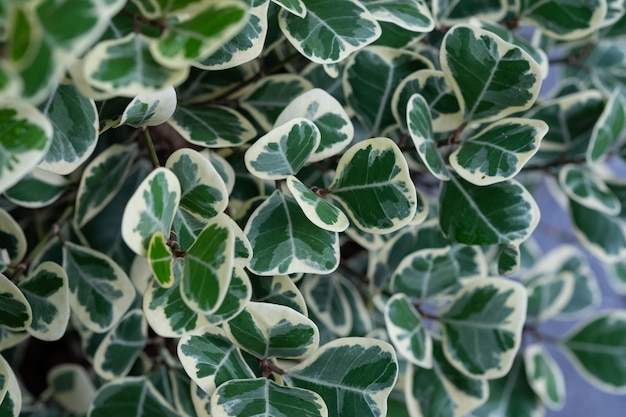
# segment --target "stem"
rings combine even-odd
[[[160,167],[160,165],[159,161],[153,141],[149,131],[147,127],[143,127],[143,133],[149,155],[154,168],[156,168]]]
[[[271,361],[272,360],[267,359],[263,359],[259,361],[259,367],[261,371],[263,376],[267,378],[270,374],[275,373],[279,375],[283,375],[285,372]]]

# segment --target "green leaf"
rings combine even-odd
[[[572,361],[578,371],[591,383],[598,388],[611,393],[618,394],[626,392],[626,372],[622,372],[626,367],[626,351],[624,347],[626,343],[625,337],[626,333],[626,310],[615,310],[602,312],[583,321],[562,340],[561,345],[564,351]]]
[[[411,363],[423,368],[432,368],[432,340],[430,335],[423,323],[420,315],[406,295],[402,293],[397,293],[389,299],[385,305],[384,315],[387,332],[391,341],[400,355]]]
[[[7,361],[0,355],[0,405],[7,393],[10,379],[14,377],[11,367]]]
[[[589,209],[613,216],[619,214],[622,208],[620,201],[601,179],[588,167],[574,164],[567,164],[562,167],[559,172],[559,183],[562,189],[569,198]]]
[[[22,398],[21,389],[17,378],[12,369],[2,356],[0,356],[0,367],[5,369],[3,373],[7,375],[6,386],[3,395],[0,395],[0,415],[7,416],[19,417],[22,406]]]
[[[82,163],[88,159],[95,149],[99,133],[99,119],[94,101],[85,97],[72,85],[60,85],[57,89],[42,106],[41,110],[49,118],[54,130],[54,134],[47,152],[42,160],[38,165],[42,169],[63,175],[69,174],[79,167]]]
[[[433,15],[438,19],[440,23],[450,25],[461,22],[466,22],[471,16],[481,20],[492,21],[499,21],[504,18],[507,10],[507,0],[475,0],[470,3],[452,0],[434,0],[432,3]]]
[[[218,309],[214,312],[206,317],[212,325],[217,325],[229,321],[243,311],[250,301],[252,296],[252,286],[248,274],[244,268],[240,266],[235,266],[232,273],[231,281],[228,287],[228,291],[224,299]]]
[[[49,387],[52,391],[52,398],[70,412],[83,414],[87,413],[96,394],[96,390],[92,381],[91,377],[82,365],[65,363],[53,367],[48,373],[46,379]]]
[[[364,417],[384,416],[387,412],[387,399],[397,379],[398,367],[396,356],[392,346],[385,342],[367,338],[344,338],[329,342],[301,363],[290,368],[284,378],[294,386],[311,390],[319,394],[329,407],[329,416],[345,417],[358,415]],[[339,368],[337,364],[344,364]]]
[[[156,232],[152,237],[149,244],[147,256],[152,273],[159,285],[165,288],[172,286],[174,279],[174,272],[173,268],[174,260],[172,252],[162,232]]]
[[[438,249],[424,249],[418,250],[408,255],[400,262],[391,278],[390,285],[394,293],[403,293],[410,297],[422,302],[434,296],[444,293],[458,283],[460,272],[459,265],[455,259],[450,247]]]
[[[176,92],[172,86],[168,86],[162,90],[150,93],[145,93],[137,95],[126,107],[119,121],[119,125],[129,125],[137,128],[147,126],[157,126],[169,120],[176,108],[177,99]]]
[[[563,407],[565,399],[565,383],[563,375],[557,363],[543,346],[538,344],[534,344],[525,348],[524,353],[524,360],[526,375],[529,384],[533,390],[541,399],[544,404],[554,410],[559,410]]]
[[[339,275],[322,276],[318,275],[308,275],[303,281],[300,287],[308,308],[322,324],[335,334],[341,337],[348,336],[353,328],[354,319],[347,296],[341,284]]]
[[[595,124],[587,150],[586,155],[586,159],[589,164],[600,161],[610,151],[617,142],[621,140],[626,127],[626,107],[621,96],[616,90],[609,98],[601,115]]]
[[[308,163],[316,162],[337,154],[347,147],[354,137],[354,127],[342,104],[325,90],[314,88],[292,100],[279,115],[275,122],[276,126],[282,125],[290,120],[302,117],[312,121],[320,131],[320,143],[308,160]]]
[[[254,175],[262,179],[271,180],[283,179],[290,175],[296,174],[304,165],[320,143],[320,132],[314,123],[304,118],[295,118],[275,128],[260,138],[246,151],[245,162],[247,169]]]
[[[538,65],[524,50],[505,41],[488,31],[467,25],[457,25],[446,33],[442,44],[441,65],[447,80],[456,94],[464,114],[464,122],[482,122],[493,121],[516,112],[528,109],[535,101],[541,85],[541,71]]]
[[[35,167],[45,154],[52,140],[54,130],[49,120],[37,109],[28,103],[17,100],[5,100],[0,106],[0,157],[0,193],[4,191],[15,184]]]
[[[443,346],[446,357],[452,365],[464,374],[471,377],[498,378],[508,374],[521,342],[521,334],[526,314],[526,291],[523,286],[516,282],[501,278],[477,278],[470,281],[456,294],[449,307],[440,315],[443,334]]]
[[[438,152],[436,143],[433,139],[433,125],[428,104],[422,96],[416,93],[411,96],[406,107],[406,119],[409,133],[421,159],[426,167],[434,176],[440,180],[445,181],[449,180],[449,176],[447,167],[440,153]]]
[[[361,2],[378,21],[389,22],[413,32],[429,32],[433,30],[435,23],[428,7],[424,0],[410,1],[412,0],[385,0],[381,1],[373,0],[361,0]]]
[[[27,251],[27,242],[26,237],[22,228],[8,212],[0,208],[0,248],[5,250],[11,263],[16,264],[22,261]]]
[[[453,174],[450,181],[442,182],[439,198],[440,211],[439,216],[442,231],[449,239],[469,245],[501,244],[518,243],[527,239],[539,222],[539,209],[531,194],[520,184],[513,179],[486,187],[480,187],[469,183]],[[498,201],[498,206],[493,206],[492,201]]]
[[[172,69],[161,66],[156,60],[150,48],[151,39],[141,34],[131,33],[121,38],[101,41],[85,55],[83,69],[86,79],[92,87],[121,96],[133,97],[142,93],[156,92],[168,86],[181,84],[188,76],[188,67]]]
[[[575,278],[573,273],[569,272],[563,272],[556,275],[551,274],[539,275],[537,279],[532,279],[527,285],[528,292],[527,315],[528,320],[544,321],[558,315],[562,310],[570,301],[574,292],[575,286]]]
[[[199,218],[206,219],[214,218],[225,210],[228,204],[228,198],[226,186],[208,158],[198,152],[188,148],[182,148],[171,154],[167,161],[165,166],[175,174],[180,184],[181,190],[180,207]]]
[[[381,35],[381,29],[373,16],[358,2],[354,0],[348,0],[342,4],[342,8],[337,8],[335,3],[331,0],[311,0],[306,2],[306,15],[302,18],[292,14],[284,9],[279,12],[279,25],[285,36],[299,52],[313,62],[324,64],[340,62],[353,52],[375,41]]]
[[[118,416],[147,417],[178,417],[179,415],[155,388],[151,382],[144,377],[126,377],[128,378],[119,379],[104,385],[99,389],[87,416],[90,417],[106,417],[114,415]]]
[[[350,59],[344,70],[343,81],[344,94],[348,103],[355,111],[370,136],[377,135],[395,122],[391,108],[393,93],[403,79],[418,70],[433,68],[432,64],[420,55],[407,51],[375,46],[377,47],[369,47],[354,54]]]
[[[86,167],[82,174],[78,190],[74,220],[78,227],[82,227],[104,209],[122,187],[124,178],[128,175],[137,152],[137,147],[133,145],[115,145],[110,146],[91,161]]]
[[[572,40],[582,38],[590,34],[599,27],[607,11],[607,3],[603,0],[580,1],[574,2],[566,0],[552,0],[548,1],[534,0],[519,0],[515,3],[522,19],[534,25],[547,35],[560,40]]]
[[[253,125],[239,113],[229,108],[221,106],[213,106],[193,107],[184,105],[177,107],[169,123],[185,140],[196,145],[214,148],[220,148],[240,145],[256,137],[257,132]]]
[[[343,232],[349,225],[349,221],[344,213],[335,206],[324,200],[301,182],[295,176],[287,176],[287,187],[307,218],[314,224],[323,229],[336,232]]]
[[[65,271],[62,267],[55,263],[47,261],[38,265],[36,269],[18,284],[30,306],[32,311],[32,322],[27,330],[32,335],[40,340],[51,341],[60,339],[65,333],[70,318],[70,308],[68,279]]]
[[[193,13],[180,14],[181,18],[171,25],[167,25],[160,38],[150,44],[150,49],[156,60],[166,67],[177,68],[184,67],[209,56],[241,30],[246,21],[247,7],[244,2],[237,0],[206,0],[193,9]]]
[[[69,188],[69,182],[65,177],[37,168],[35,168],[23,177],[14,185],[5,191],[4,196],[10,201],[22,207],[35,209],[47,206],[58,200]]]
[[[302,314],[286,306],[268,303],[250,302],[241,313],[224,324],[224,329],[228,337],[239,347],[260,359],[265,359],[275,357],[289,359],[301,359],[308,356],[317,349],[319,342],[319,332],[316,325],[308,318]]]
[[[298,272],[323,274],[331,272],[337,268],[339,261],[339,245],[337,233],[324,230],[317,227],[307,219],[293,197],[285,195],[277,190],[260,205],[249,218],[244,231],[253,249],[253,255],[248,268],[257,275],[289,274]]]
[[[418,368],[413,365],[408,365],[405,375],[405,386],[404,390],[407,408],[412,416],[461,417],[482,404],[487,399],[488,393],[487,381],[483,379],[475,379],[462,374],[447,361],[444,355],[440,341],[433,339],[433,369]]]
[[[251,282],[253,289],[254,301],[277,304],[286,306],[308,317],[308,308],[300,291],[292,279],[286,275],[276,275],[272,277],[256,277]]]
[[[306,6],[302,0],[271,0],[273,2],[296,16],[303,18],[307,14]]]
[[[183,263],[183,271],[181,279],[181,290],[183,299],[190,308],[202,314],[210,314],[216,311],[226,296],[231,279],[234,262],[234,251],[235,239],[229,223],[224,217],[219,216],[207,223],[185,255]]]
[[[94,369],[99,376],[107,380],[124,377],[128,374],[133,364],[141,352],[144,348],[148,336],[147,323],[141,310],[134,309],[127,312],[114,327],[106,335],[96,351],[94,358]]]
[[[519,270],[521,262],[521,254],[520,250],[519,245],[515,244],[510,244],[506,245],[499,245],[496,255],[497,259],[497,267],[498,275],[504,276],[513,274]]]
[[[466,140],[450,155],[450,163],[457,173],[466,180],[476,185],[485,186],[501,182],[511,178],[521,171],[526,162],[538,151],[541,140],[548,130],[548,125],[540,120],[517,118],[505,118],[491,124]]]
[[[298,415],[304,417],[328,417],[328,411],[326,405],[319,394],[308,390],[278,385],[274,382],[266,378],[229,381],[218,388],[211,398],[211,407],[212,415],[216,417],[265,417]]]
[[[243,358],[239,349],[227,338],[223,334],[222,329],[216,328],[206,328],[203,333],[183,335],[178,344],[178,356],[186,372],[197,385],[208,395],[212,395],[220,385],[230,380],[254,378],[254,374]]]
[[[100,333],[108,330],[114,326],[131,305],[135,297],[135,290],[126,273],[113,261],[107,256],[94,250],[68,242],[63,245],[63,266],[67,274],[70,293],[70,304],[72,311],[83,324],[92,331]]]
[[[32,312],[31,307],[21,290],[4,275],[0,273],[0,325],[8,330],[15,331],[25,330],[31,325],[32,319]]]
[[[359,228],[369,233],[387,233],[400,229],[413,219],[416,211],[417,201],[415,189],[409,174],[407,163],[396,144],[387,138],[374,138],[359,142],[350,148],[340,159],[335,176],[329,187],[332,197],[338,201]],[[364,205],[365,200],[368,204]]]
[[[180,182],[173,172],[165,168],[157,168],[146,177],[127,203],[122,220],[122,236],[126,244],[136,253],[143,256],[147,254],[149,243],[154,233],[159,232],[169,236],[175,213],[180,201],[181,191]]]

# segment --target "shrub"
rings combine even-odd
[[[610,393],[626,393],[626,310],[599,311],[599,289],[581,248],[566,243],[543,255],[531,236],[541,218],[534,195],[543,182],[567,209],[578,241],[603,263],[616,292],[626,294],[626,182],[615,172],[625,154],[626,15],[623,0],[426,1],[422,0],[4,0],[0,2],[1,63],[0,68],[0,395],[2,415],[175,416],[485,416],[535,416],[564,405],[564,382],[551,345],[565,353],[586,380]],[[578,320],[576,327],[563,337],[546,332],[545,323],[556,319]],[[539,95],[547,76],[561,82]]]

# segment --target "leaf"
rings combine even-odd
[[[452,0],[434,0],[432,3],[433,15],[438,19],[440,23],[450,25],[466,21],[472,17],[487,21],[499,21],[504,18],[507,10],[507,4],[506,0],[477,0],[471,4],[465,2]]]
[[[133,97],[142,93],[150,93],[159,91],[166,87],[181,84],[187,77],[189,68],[185,67],[174,69],[167,68],[159,64],[150,49],[151,39],[141,34],[131,33],[121,38],[101,41],[85,55],[83,69],[86,79],[90,85],[105,92],[114,93],[121,96]]]
[[[422,0],[413,1],[401,0],[386,0],[382,1],[370,0],[361,0],[361,2],[378,21],[390,22],[403,28],[415,32],[428,32],[432,31],[435,25],[434,20],[426,3]]]
[[[588,35],[597,29],[606,13],[607,9],[606,1],[596,0],[572,3],[566,0],[552,0],[548,2],[537,0],[521,0],[515,4],[522,19],[534,25],[547,35],[556,39],[563,40],[572,40],[582,38]],[[554,18],[559,15],[558,19]]]
[[[547,275],[541,275],[537,278],[530,281],[527,286],[528,292],[527,319],[530,320],[544,321],[558,315],[563,308],[570,302],[575,288],[575,278],[573,273],[569,272],[563,272],[556,275],[551,274]]]
[[[612,148],[621,139],[626,127],[626,106],[618,92],[616,90],[609,98],[601,115],[595,124],[587,150],[586,155],[586,161],[590,164],[600,161]]]
[[[169,120],[176,108],[177,99],[176,92],[172,86],[168,86],[162,90],[154,92],[139,94],[127,105],[119,121],[119,125],[129,125],[137,128],[147,126],[157,126]]]
[[[545,122],[538,120],[515,118],[505,118],[491,124],[466,140],[450,155],[450,163],[457,173],[466,180],[476,185],[482,186],[494,184],[510,179],[520,172],[524,165],[538,151],[541,140],[548,130],[548,126]]]
[[[31,307],[21,290],[4,275],[0,273],[0,313],[0,325],[8,330],[17,331],[26,330],[30,325],[32,321],[32,314]]]
[[[38,167],[64,176],[72,172],[88,159],[95,149],[98,137],[99,119],[94,101],[85,97],[73,85],[60,85],[41,108],[42,112],[49,118],[54,130],[54,134],[47,152]]]
[[[4,191],[15,184],[33,169],[45,154],[52,140],[54,130],[49,120],[37,109],[28,103],[17,100],[10,100],[0,104],[0,149],[0,193]]]
[[[222,217],[218,217],[208,222],[199,234],[192,246],[188,250],[183,261],[183,271],[181,279],[181,286],[182,298],[191,309],[202,314],[210,314],[216,311],[226,296],[231,279],[234,262],[234,235],[228,222]]]
[[[0,248],[6,251],[9,261],[14,264],[21,262],[26,254],[27,248],[27,242],[26,237],[22,228],[8,212],[0,208]]]
[[[402,293],[397,293],[386,302],[384,313],[386,329],[390,339],[400,355],[411,363],[423,368],[432,368],[432,338],[423,324],[421,317],[406,295]]]
[[[415,189],[409,174],[408,166],[397,145],[387,138],[374,138],[359,142],[346,151],[339,161],[335,176],[329,187],[332,197],[338,201],[359,228],[369,233],[388,233],[399,229],[411,221],[416,211],[417,201]],[[364,205],[365,200],[368,204]]]
[[[459,265],[456,261],[450,247],[438,249],[424,249],[418,250],[406,256],[398,265],[391,278],[390,285],[395,293],[402,293],[421,302],[447,291],[457,284],[460,276],[460,270]]]
[[[520,184],[513,179],[486,187],[481,187],[473,185],[453,174],[448,182],[442,182],[439,198],[440,211],[439,216],[442,231],[449,239],[469,245],[502,244],[520,243],[528,238],[539,222],[539,210],[536,203],[530,193]],[[497,207],[490,203],[494,201],[498,201]]]
[[[541,85],[541,70],[534,60],[522,49],[506,42],[490,32],[467,25],[457,25],[447,32],[442,44],[441,65],[447,80],[456,94],[464,114],[464,122],[482,122],[493,121],[516,112],[528,109],[535,101]]]
[[[292,45],[304,56],[315,63],[326,64],[340,62],[353,52],[375,41],[381,35],[381,29],[375,19],[358,1],[348,0],[338,9],[332,0],[313,0],[306,2],[306,15],[301,18],[285,10],[279,11],[278,20],[281,30]]]
[[[565,383],[563,375],[558,365],[546,349],[542,346],[538,344],[534,344],[525,348],[524,353],[524,360],[526,375],[529,384],[535,393],[541,398],[542,402],[552,409],[557,410],[562,409],[565,399]]]
[[[446,357],[454,367],[467,376],[492,379],[502,377],[509,372],[521,342],[521,334],[526,313],[526,291],[523,286],[516,282],[501,278],[477,278],[467,282],[455,296],[450,305],[440,316],[443,334],[443,348]]]
[[[158,40],[150,44],[150,49],[156,60],[166,67],[175,68],[180,68],[209,56],[241,30],[246,21],[247,6],[243,2],[236,0],[206,0],[193,9],[193,13],[180,14],[180,19],[170,25],[166,25],[165,29]]]
[[[339,246],[337,233],[324,230],[319,228],[310,222],[292,197],[283,194],[276,191],[260,205],[249,218],[244,231],[253,249],[253,255],[248,268],[257,275],[289,274],[298,272],[328,274],[337,268],[339,261]]]
[[[232,273],[231,281],[228,287],[227,293],[223,301],[217,310],[213,313],[206,316],[211,324],[216,325],[229,321],[241,313],[251,300],[252,294],[252,286],[248,274],[244,268],[240,266],[235,266]]]
[[[148,246],[153,234],[159,232],[169,236],[175,213],[180,201],[181,193],[180,183],[175,174],[166,168],[157,168],[146,177],[127,203],[122,219],[122,236],[126,244],[136,253],[143,256],[147,254]]]
[[[254,277],[257,278],[250,281],[253,289],[254,301],[270,303],[287,306],[303,315],[308,316],[308,311],[306,303],[300,291],[292,279],[286,275],[276,275],[272,277]]]
[[[392,346],[384,342],[367,338],[342,338],[326,344],[302,362],[289,369],[284,378],[296,387],[312,390],[320,395],[329,408],[329,415],[338,417],[355,416],[385,416],[387,411],[387,398],[396,382],[398,371],[397,359]],[[337,368],[338,362],[346,365]]]
[[[296,174],[304,165],[320,143],[320,132],[313,122],[303,118],[295,118],[275,128],[260,138],[246,151],[245,160],[246,168],[254,175],[262,179],[271,180],[283,179],[290,175]]]
[[[521,262],[521,251],[520,253],[519,245],[515,244],[509,245],[500,245],[498,248],[496,256],[497,256],[497,267],[498,275],[504,276],[513,274],[519,270]]]
[[[253,125],[239,113],[229,108],[222,106],[211,106],[195,107],[182,105],[177,107],[172,117],[168,122],[185,140],[196,145],[214,148],[220,148],[240,145],[256,137],[257,132]]]
[[[349,225],[349,221],[343,212],[335,206],[324,200],[301,182],[295,176],[287,176],[287,186],[295,200],[307,218],[315,225],[325,230],[340,232],[344,231]]]
[[[70,318],[70,306],[68,280],[65,270],[56,263],[47,261],[38,265],[36,269],[18,284],[32,310],[32,322],[27,330],[32,335],[40,340],[51,341],[60,339],[65,333]]]
[[[307,306],[311,313],[337,336],[344,337],[349,335],[352,329],[354,323],[354,319],[346,293],[340,283],[340,279],[338,275],[325,276],[315,275],[309,275],[302,283],[300,287]]]
[[[212,395],[220,385],[230,380],[254,378],[254,374],[242,357],[241,352],[223,333],[220,328],[207,328],[204,332],[196,334],[185,334],[178,343],[178,356],[186,372],[197,385],[208,395]]]
[[[603,391],[616,394],[626,392],[626,373],[621,371],[626,367],[626,356],[624,336],[626,331],[626,312],[622,310],[601,312],[579,323],[561,342],[562,349],[572,361],[578,371],[592,384]]]
[[[123,180],[128,174],[137,151],[137,147],[133,145],[128,146],[113,144],[93,159],[86,167],[81,177],[76,200],[76,207],[74,220],[78,227],[82,227],[99,213],[115,196],[123,184]]]
[[[393,124],[395,120],[391,109],[392,97],[393,93],[403,79],[418,70],[433,68],[432,64],[416,53],[384,47],[369,47],[354,54],[350,59],[344,70],[343,81],[344,94],[348,103],[352,107],[363,124],[367,133],[371,136],[377,135],[385,129]]]
[[[180,207],[199,218],[206,219],[214,218],[225,210],[228,204],[228,196],[225,184],[209,160],[198,152],[188,148],[182,148],[171,154],[164,165],[175,174],[180,184],[181,190]]]
[[[22,408],[22,398],[21,389],[17,378],[10,366],[2,356],[0,356],[0,367],[4,368],[3,375],[7,375],[5,391],[0,397],[0,414],[4,416],[11,416],[15,417],[19,416]]]
[[[135,297],[135,290],[126,273],[106,255],[89,248],[66,242],[63,247],[63,266],[67,275],[70,293],[70,305],[73,312],[78,318],[89,330],[100,333],[108,330],[116,324],[131,305]]]
[[[317,162],[339,153],[349,145],[354,136],[354,127],[342,104],[325,90],[319,88],[315,88],[298,96],[287,105],[275,121],[276,126],[282,125],[290,120],[301,117],[305,118],[313,122],[320,132],[320,141],[319,145],[308,159],[308,163]]]
[[[271,1],[293,14],[299,17],[304,18],[307,12],[306,6],[302,0],[273,0]]]
[[[170,248],[167,244],[166,240],[162,232],[156,232],[151,238],[148,250],[147,256],[152,273],[160,285],[166,288],[172,286],[174,279],[173,265],[174,261],[172,252]]]
[[[584,206],[589,209],[601,212],[608,215],[616,215],[620,213],[622,207],[620,201],[601,179],[589,168],[571,164],[567,164],[562,167],[559,172],[559,183],[562,189],[569,198]]]
[[[434,176],[440,180],[445,181],[449,180],[449,176],[447,167],[442,157],[437,150],[437,146],[433,138],[433,125],[428,104],[422,96],[416,93],[410,97],[406,108],[406,122],[408,126],[408,131],[422,161],[426,167]]]
[[[106,335],[98,347],[94,357],[94,369],[99,376],[106,380],[124,377],[129,373],[133,364],[145,346],[148,335],[147,324],[142,311],[138,309],[134,309],[127,312],[114,327]]]
[[[122,416],[145,417],[178,417],[178,414],[155,388],[151,382],[144,377],[127,377],[127,378],[116,380],[100,387],[89,411],[88,417],[105,417],[113,415]]]
[[[37,168],[35,168],[23,177],[14,185],[5,191],[4,196],[10,201],[22,207],[35,209],[47,206],[58,200],[69,188],[69,182],[65,177]]]
[[[406,406],[412,416],[421,416],[425,417],[435,415],[442,417],[461,417],[482,404],[488,397],[488,387],[486,379],[476,379],[468,377],[449,364],[444,355],[440,341],[433,339],[433,369],[418,368],[413,365],[407,366],[404,392],[406,400]]]
[[[1,405],[8,391],[9,381],[15,377],[11,368],[8,362],[0,355],[0,403]]]

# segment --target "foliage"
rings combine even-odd
[[[616,292],[626,295],[626,182],[617,169],[626,158],[626,11],[624,0],[463,1],[433,0],[0,0],[0,415],[175,416],[387,416],[536,416],[564,406],[566,392],[552,345],[565,354],[586,380],[610,393],[626,393],[626,311],[600,310],[598,285],[582,251],[568,243],[542,255],[531,235],[540,222],[540,208],[533,196],[544,182],[568,211],[578,241],[603,263]],[[40,369],[28,362],[38,341],[61,343],[64,354]],[[575,328],[566,336],[547,335],[541,326],[553,319],[577,320]],[[548,92],[541,87],[549,76],[562,82]],[[28,372],[38,374],[45,387],[28,381]]]

